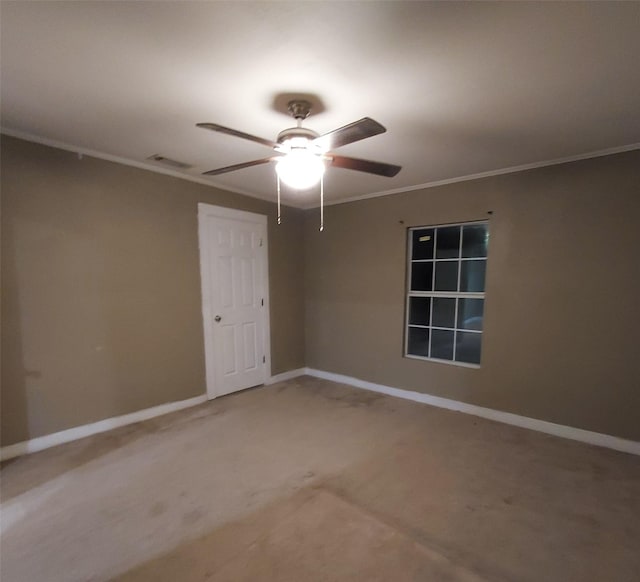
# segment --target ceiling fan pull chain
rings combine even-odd
[[[320,226],[319,231],[322,232],[324,227],[324,207],[323,209],[324,203],[324,180],[323,175],[321,175],[320,182],[320,203],[321,201],[320,209],[321,217],[320,222]]]
[[[277,184],[277,225],[281,224],[281,202],[280,179],[278,174],[276,172]]]

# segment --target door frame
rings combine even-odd
[[[262,281],[264,305],[262,312],[264,356],[266,360],[263,364],[263,384],[267,383],[271,376],[270,310],[269,291],[268,236],[268,223],[266,215],[203,203],[198,203],[198,233],[200,268],[202,307],[205,359],[206,381],[206,389],[208,400],[218,397],[215,382],[215,345],[211,323],[213,316],[213,307],[211,299],[213,287],[213,283],[209,260],[211,250],[206,243],[205,224],[205,218],[213,216],[217,218],[238,220],[262,226],[262,244],[259,259],[262,263]]]

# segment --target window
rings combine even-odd
[[[449,362],[476,367],[480,365],[485,293],[485,279],[489,233],[487,221],[430,227],[416,227],[408,230],[408,290],[406,316],[405,356],[409,357]]]

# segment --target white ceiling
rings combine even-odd
[[[156,153],[194,165],[187,173],[195,177],[210,169],[269,156],[266,146],[196,128],[196,122],[213,122],[271,139],[293,122],[278,109],[284,101],[277,95],[304,93],[319,96],[326,110],[308,118],[304,125],[323,133],[368,115],[386,126],[388,132],[339,149],[340,154],[403,165],[403,170],[393,179],[333,168],[327,170],[326,195],[329,202],[402,189],[474,174],[580,155],[640,143],[640,2],[438,2],[1,2],[2,128],[9,133],[31,136],[142,163]],[[214,185],[272,200],[276,196],[273,166],[267,165],[205,179]],[[316,202],[317,192],[286,194],[288,203],[305,207]]]

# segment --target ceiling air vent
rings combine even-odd
[[[192,166],[183,162],[182,162],[168,158],[159,154],[155,154],[148,157],[147,159],[157,162],[172,168],[184,170],[191,168]]]

